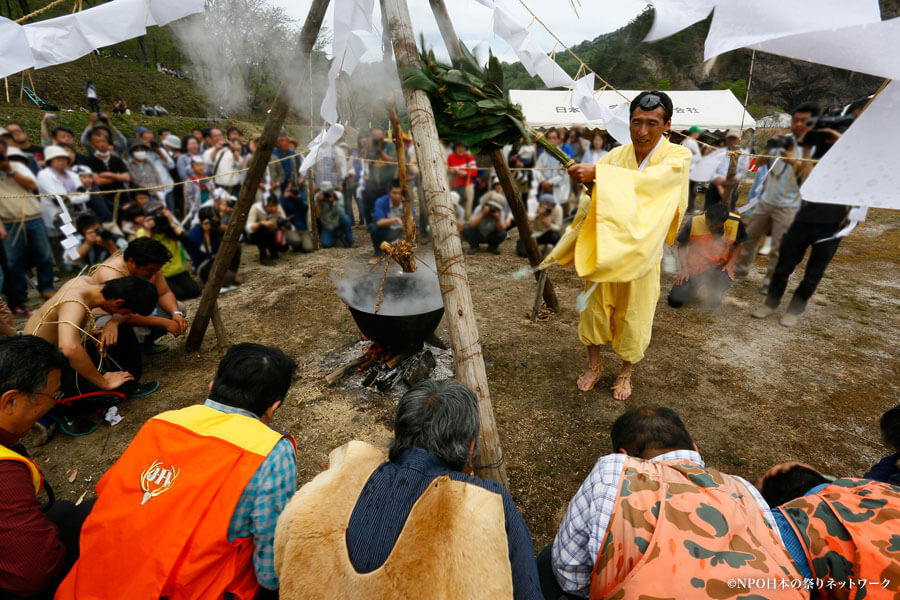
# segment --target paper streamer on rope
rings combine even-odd
[[[848,223],[844,228],[831,237],[818,240],[813,243],[818,244],[844,237],[851,233],[860,222],[865,221],[868,209],[868,206],[857,206],[850,209],[847,217]]]
[[[38,69],[54,65],[73,61],[86,55],[94,50],[94,46],[88,41],[78,25],[78,20],[76,14],[70,14],[26,25],[23,28],[34,57],[34,68]]]
[[[0,77],[11,75],[28,68],[41,68],[73,61],[99,48],[122,42],[145,34],[147,25],[163,25],[175,20],[204,10],[204,0],[114,0],[79,12],[32,23],[23,26],[4,18],[0,18]],[[150,2],[150,13],[148,18],[148,2]]]
[[[705,61],[728,51],[791,35],[836,29],[881,21],[879,0],[817,0],[814,4],[807,0],[757,0],[750,2],[731,0],[717,0],[705,47]]]
[[[34,66],[34,57],[23,27],[9,19],[0,16],[0,76],[5,76]]]
[[[146,34],[147,8],[147,0],[115,0],[86,10],[74,13],[78,28],[90,46],[89,52],[96,48],[100,48],[138,37]]]
[[[62,223],[60,230],[65,236],[60,242],[65,252],[66,257],[73,262],[80,260],[77,249],[82,243],[75,237],[76,229],[72,222],[71,216],[61,196],[57,195],[54,197],[60,209],[60,219]]]
[[[199,13],[204,11],[204,0],[150,0],[150,15],[146,25],[150,26],[154,25],[161,26],[167,25],[171,22],[193,14]]]
[[[308,146],[310,151],[300,166],[300,171],[303,175],[315,164],[319,149],[323,143],[332,144],[338,141],[343,134],[344,128],[338,121],[336,82],[340,73],[352,74],[366,50],[365,43],[357,32],[370,33],[373,29],[373,20],[374,0],[337,0],[334,9],[334,34],[332,46],[332,62],[328,75],[328,85],[320,109],[320,115],[330,126],[327,131],[321,132]]]
[[[889,20],[847,27],[831,31],[822,31],[779,38],[748,46],[758,50],[787,57],[892,79],[900,79],[900,65],[895,52],[885,50],[891,48],[900,49],[900,17]]]
[[[897,118],[897,112],[900,107],[900,81],[893,81],[885,87],[868,108],[858,118],[818,163],[800,189],[804,199],[816,202],[894,209],[900,210],[900,170],[896,165],[896,140],[900,139],[900,122]]]
[[[690,170],[690,180],[697,182],[709,182],[712,178],[719,165],[726,156],[727,149],[721,148],[712,152],[704,157],[693,166]]]
[[[575,85],[574,79],[541,49],[525,26],[520,23],[507,11],[499,5],[494,6],[494,33],[506,41],[516,53],[523,66],[530,75],[540,77],[547,87],[571,87]]]
[[[767,180],[772,173],[775,167],[781,159],[781,157],[777,157],[767,170],[760,185],[759,190],[751,199],[750,197],[746,204],[736,209],[739,214],[743,214],[754,208],[759,202]]]
[[[667,37],[692,25],[706,18],[712,10],[715,4],[714,0],[651,0],[654,10],[654,22],[644,41],[651,42]]]

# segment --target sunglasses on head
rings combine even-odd
[[[646,111],[653,110],[662,105],[661,97],[653,93],[643,96],[639,102],[639,106]]]

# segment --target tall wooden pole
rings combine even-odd
[[[410,243],[415,243],[416,239],[416,230],[412,207],[412,199],[410,193],[407,176],[406,152],[395,104],[391,102],[389,108],[389,116],[396,148],[397,146],[398,179],[401,185],[402,194],[403,218],[402,216],[405,240]]]
[[[533,268],[538,266],[542,260],[536,240],[533,236],[528,217],[527,210],[515,185],[511,172],[502,152],[498,149],[490,153],[494,169],[515,219],[516,225],[530,264]],[[446,46],[453,62],[458,64],[461,59],[462,53],[459,41],[443,0],[430,0],[433,12]],[[559,311],[559,302],[552,284],[548,276],[545,280],[543,291],[544,301],[548,308],[555,312]],[[539,281],[540,273],[535,271],[535,279]]]
[[[490,396],[461,243],[457,230],[455,212],[451,203],[444,164],[444,157],[431,104],[425,92],[404,87],[403,91],[411,124],[412,135],[416,148],[425,196],[429,206],[436,267],[443,298],[455,363],[457,379],[471,388],[478,398],[481,425],[480,436],[480,451],[476,470],[480,476],[491,478],[506,486],[507,478]],[[381,0],[382,10],[386,17],[391,34],[396,64],[401,74],[404,68],[419,67],[419,57],[405,0]]]
[[[252,205],[266,170],[271,154],[287,113],[294,85],[283,80],[267,117],[259,144],[251,162],[230,221],[201,297],[195,317],[185,345],[187,352],[195,352],[200,348],[210,320],[214,312],[219,292],[239,244],[249,210]],[[311,52],[319,33],[330,0],[313,0],[300,35],[298,64],[306,68],[307,58]],[[303,80],[302,74],[298,74],[298,79]]]
[[[730,207],[732,194],[736,183],[737,168],[738,162],[738,154],[729,154],[730,161],[724,188],[724,194],[721,200],[725,205]],[[727,150],[730,152],[736,152],[740,150],[740,145],[734,145]]]

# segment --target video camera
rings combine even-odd
[[[846,131],[856,118],[853,114],[841,115],[841,109],[835,109],[807,121],[807,126],[814,128],[805,134],[802,144],[804,146],[816,146],[820,148],[830,145],[829,140],[831,136],[825,129],[830,129],[842,133]]]
[[[795,138],[789,134],[772,137],[766,145],[773,150],[788,151],[794,148],[796,144]]]

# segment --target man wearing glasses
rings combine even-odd
[[[653,320],[660,289],[660,256],[663,242],[672,245],[688,201],[690,150],[667,141],[663,134],[670,129],[673,106],[669,97],[660,91],[640,93],[630,104],[630,130],[632,142],[611,151],[594,164],[577,164],[568,169],[575,182],[593,185],[591,196],[584,195],[572,225],[542,265],[547,266],[556,261],[562,266],[574,264],[578,275],[585,280],[585,292],[579,300],[580,319],[578,330],[580,341],[588,347],[589,368],[577,381],[579,389],[586,392],[592,389],[602,376],[601,347],[608,343],[623,362],[612,388],[614,398],[622,401],[631,395],[633,366],[642,358],[650,341]]]
[[[36,336],[0,338],[0,598],[52,598],[55,588],[77,557],[80,527],[93,504],[93,499],[76,506],[71,502],[60,500],[54,501],[54,496],[36,463],[30,459],[20,442],[38,419],[48,412],[61,397],[60,384],[62,371],[68,367],[67,360],[56,346]],[[46,489],[49,501],[43,508],[37,494]]]

